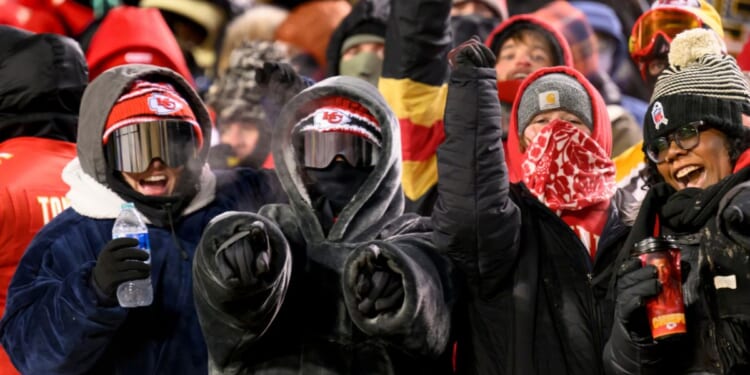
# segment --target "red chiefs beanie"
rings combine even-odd
[[[318,104],[317,109],[298,122],[295,126],[295,131],[299,133],[308,131],[327,132],[339,132],[353,134],[364,138],[376,145],[380,147],[382,142],[382,136],[379,124],[372,114],[362,105],[347,98],[336,96],[323,98]]]
[[[203,142],[202,130],[189,104],[176,91],[171,85],[163,83],[155,83],[143,81],[136,81],[132,88],[120,97],[111,110],[107,119],[103,136],[103,143],[106,144],[111,133],[120,128],[137,123],[167,120],[177,120],[191,124],[198,140],[198,149],[202,148]]]

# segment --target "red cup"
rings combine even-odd
[[[681,284],[680,250],[669,241],[659,238],[649,237],[637,243],[634,247],[632,254],[640,259],[643,265],[651,265],[657,268],[659,277],[662,287],[661,292],[656,296],[646,300],[646,309],[653,339],[660,340],[686,333],[686,323]]]

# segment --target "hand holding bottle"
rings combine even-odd
[[[138,248],[139,242],[136,238],[116,238],[107,243],[97,258],[97,262],[92,272],[94,286],[98,289],[99,294],[105,298],[104,303],[109,305],[113,305],[117,304],[116,293],[118,286],[126,282],[139,279],[144,279],[150,277],[150,264],[144,263],[149,257],[149,254],[145,251]]]

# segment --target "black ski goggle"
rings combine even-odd
[[[152,160],[159,159],[171,168],[183,166],[198,155],[200,140],[191,122],[169,120],[163,121],[142,122],[125,126],[114,131],[108,137],[105,150],[109,162],[115,170],[131,173],[140,173],[147,170]]]
[[[301,134],[304,139],[303,152],[304,154],[303,163],[305,167],[318,168],[326,168],[337,156],[341,156],[351,165],[355,167],[366,167],[375,166],[379,160],[380,148],[361,136],[340,132],[328,132],[306,131]]]

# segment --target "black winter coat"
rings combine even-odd
[[[675,225],[664,215],[660,205],[648,204],[660,189],[652,187],[646,197],[636,224],[647,218],[660,217],[660,232],[678,245],[680,249],[687,335],[660,342],[654,341],[646,333],[639,341],[632,337],[623,324],[616,320],[604,354],[607,373],[620,375],[631,374],[655,375],[660,374],[750,374],[750,276],[749,269],[750,237],[748,229],[750,217],[750,183],[746,180],[750,174],[747,167],[696,196],[692,202],[678,202],[685,212],[714,212],[703,222],[696,220],[697,229],[688,223]],[[673,201],[676,193],[654,201]],[[727,220],[727,215],[735,215],[736,221],[731,225]],[[654,220],[647,221],[647,229],[654,228]],[[727,188],[718,188],[723,183]]]
[[[613,304],[606,296],[615,257],[628,232],[614,204],[610,206],[608,219],[600,240],[595,261],[568,225],[541,203],[522,185],[509,185],[501,140],[500,113],[494,69],[460,67],[452,72],[445,115],[446,140],[438,150],[439,194],[433,215],[435,244],[450,257],[464,274],[466,291],[458,306],[463,306],[463,320],[453,323],[458,343],[458,365],[460,373],[529,375],[534,374],[603,374],[601,355],[610,328]]]

